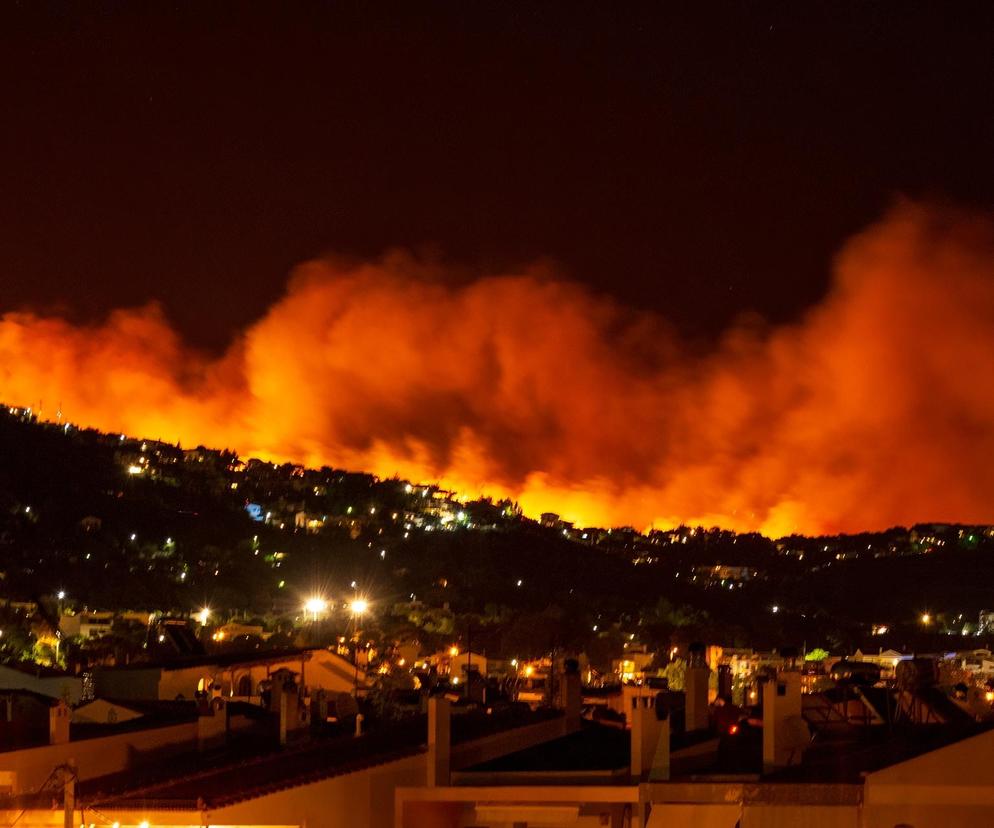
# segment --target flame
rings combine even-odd
[[[541,267],[457,284],[439,267],[398,252],[365,264],[323,259],[297,268],[284,297],[216,359],[185,345],[157,306],[113,311],[103,323],[78,327],[61,318],[14,311],[0,317],[0,399],[15,405],[58,401],[69,420],[114,432],[236,449],[243,455],[364,470],[421,481],[436,480],[463,493],[513,496],[532,515],[551,510],[582,525],[713,525],[767,533],[858,531],[923,521],[991,522],[994,461],[994,227],[981,217],[904,202],[848,243],[836,261],[830,294],[798,323],[774,328],[749,318],[731,328],[709,354],[692,354],[659,316],[623,307]]]

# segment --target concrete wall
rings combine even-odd
[[[180,696],[187,700],[193,700],[202,679],[206,688],[213,678],[217,669],[212,665],[201,666],[167,670],[162,670],[158,681],[157,696],[152,697],[162,700],[173,700]]]
[[[799,825],[808,828],[860,828],[860,809],[856,806],[756,805],[747,805],[743,807],[740,828],[794,828]],[[893,823],[887,827],[892,828]]]
[[[582,828],[605,826],[612,828],[635,828],[635,821],[626,821],[626,815],[634,815],[638,809],[638,787],[629,785],[564,785],[526,785],[522,786],[462,786],[443,788],[404,789],[397,793],[400,810],[396,815],[395,828],[508,828],[512,824],[523,822],[529,825],[570,825]],[[666,823],[665,828],[726,828],[697,821]]]
[[[87,808],[75,812],[74,824],[88,825],[93,824],[106,828],[116,822],[124,828],[135,828],[146,821],[156,828],[202,828],[203,823],[200,812],[170,810],[162,811],[145,809],[139,810],[104,809],[96,810]],[[16,823],[17,828],[64,828],[64,815],[62,809],[0,810],[0,826],[11,826]],[[300,828],[300,826],[288,824],[263,824],[252,822],[241,822],[236,826],[212,825],[212,828]]]
[[[902,823],[919,828],[940,828],[962,826],[994,825],[994,731],[989,731],[870,774],[866,777],[864,799],[864,828],[889,828]]]
[[[75,761],[81,781],[121,771],[196,748],[198,728],[197,721],[188,723],[103,737],[0,753],[0,772],[12,772],[16,774],[14,789],[16,794],[36,792],[54,768],[69,761]]]
[[[159,699],[158,695],[160,668],[123,669],[99,668],[94,671],[94,690],[97,697],[116,699]]]
[[[395,790],[399,787],[424,787],[427,779],[427,755],[423,753],[353,773],[255,798],[240,804],[214,810],[209,813],[210,824],[237,824],[244,819],[259,823],[279,822],[299,824],[303,828],[354,828],[359,825],[374,828],[393,828]],[[453,767],[463,767],[511,753],[565,734],[565,719],[559,718],[489,736],[453,747]]]
[[[224,808],[208,811],[209,823],[235,825],[247,822],[258,824],[276,823],[283,824],[291,823],[306,828],[355,828],[359,826],[374,828],[394,828],[394,790],[399,786],[420,786],[425,784],[426,770],[426,754],[418,755],[357,772],[278,792]]]

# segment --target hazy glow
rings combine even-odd
[[[351,602],[350,607],[351,612],[355,615],[363,615],[368,609],[368,601],[360,598],[361,599],[356,599]]]
[[[975,217],[904,204],[848,245],[834,264],[833,286],[824,300],[797,324],[773,327],[746,317],[709,353],[700,353],[679,340],[659,316],[624,308],[542,268],[466,282],[406,255],[392,254],[372,263],[314,262],[297,269],[284,296],[220,358],[208,358],[183,344],[155,306],[113,312],[102,325],[81,328],[59,318],[14,312],[0,317],[0,401],[43,407],[53,418],[58,400],[67,419],[118,433],[238,449],[242,455],[364,470],[441,484],[467,494],[511,495],[532,516],[551,510],[582,525],[714,525],[773,534],[875,529],[921,521],[994,522],[989,492],[994,490],[994,342],[994,228]]]
[[[304,605],[304,609],[307,613],[315,616],[324,613],[328,607],[328,601],[318,596],[314,596],[306,600]]]

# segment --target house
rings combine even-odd
[[[94,675],[96,696],[124,701],[131,699],[190,700],[202,695],[219,695],[225,698],[259,702],[262,686],[279,668],[288,669],[299,675],[302,692],[319,689],[334,693],[349,692],[365,684],[365,673],[340,656],[320,647],[300,649],[268,650],[210,655],[97,669]]]
[[[0,744],[9,747],[21,747],[34,744],[55,744],[69,741],[69,709],[65,701],[28,690],[0,690]]]
[[[61,617],[59,623],[60,632],[67,637],[98,638],[108,635],[112,632],[114,617],[113,612],[97,612],[64,613]]]
[[[31,662],[18,662],[14,663],[0,664],[0,690],[27,690],[50,698],[63,700],[69,704],[76,704],[83,697],[83,681],[81,677],[75,676],[55,668],[44,667]]]
[[[488,676],[488,660],[486,656],[480,653],[469,651],[456,650],[454,655],[452,649],[441,653],[436,656],[437,662],[447,664],[449,675],[460,680],[464,680],[470,671],[477,673],[481,676]]]
[[[247,754],[241,746],[214,746],[208,762],[198,762],[197,740],[190,738],[203,721],[224,721],[220,715],[166,728],[137,730],[82,741],[74,745],[0,753],[0,781],[11,773],[17,794],[36,792],[54,768],[75,755],[79,774],[71,824],[167,825],[176,828],[215,825],[261,828],[319,826],[326,828],[351,828],[358,825],[382,828],[394,827],[394,791],[403,786],[420,786],[437,779],[441,762],[454,769],[489,761],[567,733],[567,718],[558,713],[465,711],[453,716],[446,702],[433,701],[428,718],[439,733],[444,729],[445,757],[425,747],[430,731],[423,715],[408,723],[361,735],[306,736],[275,751],[271,748]],[[59,828],[66,824],[60,789],[40,802],[28,798],[9,819],[34,828]],[[148,737],[158,732],[157,743]]]
[[[74,708],[71,713],[71,724],[112,724],[131,721],[141,718],[144,714],[132,707],[105,699],[93,699]]]
[[[892,649],[884,650],[882,649],[876,654],[869,653],[865,654],[858,648],[853,657],[853,661],[871,663],[881,667],[881,677],[885,679],[892,679],[895,677],[897,665],[902,661],[911,659],[913,655],[899,652]]]
[[[955,725],[906,724],[899,729],[881,725],[819,722],[824,738],[812,740],[798,673],[786,670],[764,685],[761,721],[750,717],[716,732],[714,710],[710,728],[679,730],[651,697],[634,700],[626,711],[629,730],[589,725],[499,758],[456,769],[436,759],[445,755],[444,732],[429,740],[429,766],[439,764],[438,773],[423,785],[402,787],[396,791],[395,824],[398,828],[439,828],[525,826],[630,826],[634,828],[772,828],[811,824],[828,828],[963,828],[994,823],[994,768],[988,759],[994,752],[994,731],[962,720]]]

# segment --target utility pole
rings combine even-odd
[[[468,700],[471,699],[470,687],[472,679],[472,637],[471,639],[472,625],[470,621],[467,625],[467,675],[466,680],[465,695]]]
[[[67,773],[64,784],[64,828],[73,828],[74,824],[75,802],[75,775],[71,775]]]
[[[74,828],[75,824],[76,796],[76,785],[78,774],[73,760],[56,768],[44,787],[57,787],[61,781],[63,792],[64,828]]]

